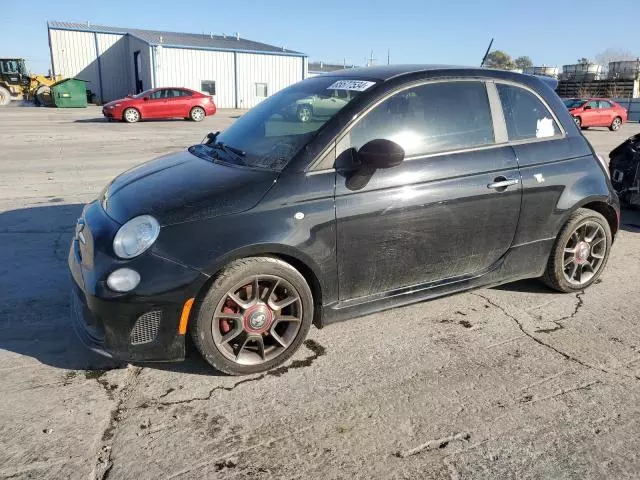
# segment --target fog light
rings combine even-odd
[[[127,292],[132,290],[140,283],[140,275],[134,270],[126,268],[121,268],[111,273],[107,279],[107,285],[113,290],[119,292]]]

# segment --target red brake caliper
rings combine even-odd
[[[238,313],[239,307],[231,299],[227,299],[222,309],[222,313],[233,314]],[[220,322],[220,329],[222,334],[228,333],[233,327],[232,321],[222,318]]]

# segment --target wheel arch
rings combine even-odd
[[[562,217],[557,230],[559,231],[566,223],[571,215],[577,210],[581,208],[592,210],[601,214],[607,221],[611,229],[612,235],[614,238],[619,228],[619,221],[618,214],[614,207],[612,206],[607,197],[597,196],[586,198],[572,206],[572,208],[568,209]]]
[[[206,273],[210,274],[210,278],[200,287],[196,296],[197,302],[201,301],[209,290],[221,271],[231,262],[245,258],[252,257],[272,257],[283,261],[289,264],[299,272],[305,279],[311,291],[314,303],[314,309],[313,324],[320,329],[323,325],[322,318],[323,293],[320,270],[313,261],[301,252],[285,245],[271,244],[243,248],[233,251],[217,260],[215,264],[208,268]]]

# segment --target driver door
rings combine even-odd
[[[169,89],[159,89],[152,92],[148,100],[144,101],[143,110],[142,114],[143,118],[160,118],[168,116],[169,112],[168,101]]]
[[[486,85],[480,81],[451,81],[424,84],[395,94],[367,113],[337,144],[336,208],[339,293],[341,301],[381,294],[392,294],[405,287],[417,287],[482,273],[494,265],[512,245],[520,212],[521,192],[517,162],[512,148],[505,144],[497,146]],[[405,149],[405,159],[399,166],[371,171],[357,167],[357,150],[368,141],[381,138],[392,140]],[[510,179],[511,185],[505,188],[494,188],[493,183]]]

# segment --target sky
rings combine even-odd
[[[300,0],[208,0],[156,1],[94,0],[0,0],[0,56],[23,57],[32,73],[47,73],[50,63],[46,24],[48,20],[79,22],[136,28],[198,33],[233,34],[238,31],[242,37],[306,53],[311,61],[362,65],[372,52],[378,63],[386,63],[389,50],[391,63],[432,63],[466,65],[478,65],[491,38],[495,38],[494,49],[504,50],[513,57],[528,55],[535,65],[559,66],[576,62],[579,57],[591,58],[609,47],[640,55],[640,38],[631,23],[625,22],[608,27],[593,14],[597,32],[590,33],[588,12],[603,12],[602,0],[527,0],[490,1],[464,0],[431,1],[427,0],[324,0],[320,1]],[[638,0],[618,0],[615,4],[615,18],[624,19],[620,12],[636,11]]]

